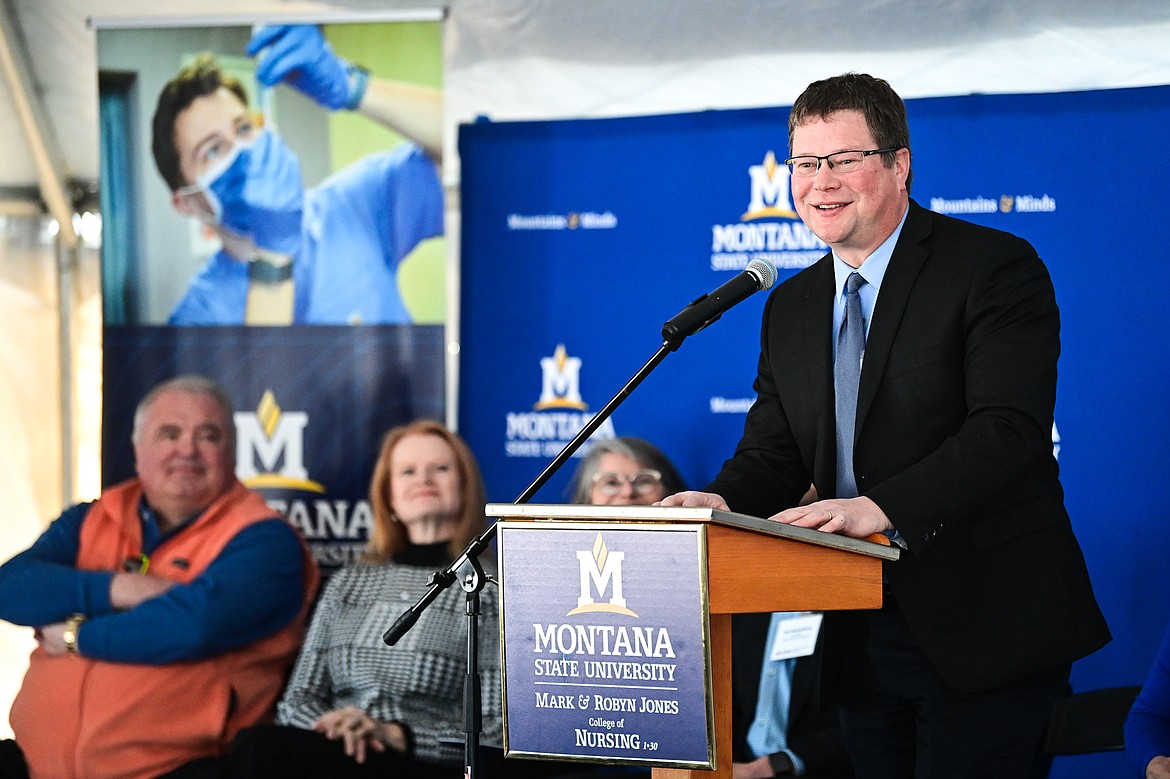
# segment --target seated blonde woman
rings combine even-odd
[[[392,647],[384,645],[382,634],[427,591],[430,574],[449,565],[485,527],[485,494],[479,468],[464,441],[435,421],[418,421],[389,431],[384,441],[369,491],[375,521],[365,560],[331,575],[319,602],[303,648],[277,710],[276,724],[246,731],[237,742],[233,777],[332,778],[358,777],[460,777],[463,771],[463,697],[467,641],[466,594],[458,587],[447,588],[421,614],[416,624]],[[497,590],[490,585],[481,591],[479,654],[484,744],[502,739]]]

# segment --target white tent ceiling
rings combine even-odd
[[[328,2],[287,2],[280,0],[189,0],[172,4],[148,0],[0,0],[0,62],[5,78],[0,83],[0,209],[22,199],[50,202],[46,189],[59,181],[64,198],[76,200],[91,192],[98,175],[97,98],[95,27],[187,22],[246,23],[272,18],[354,19],[419,8],[448,9],[445,69],[449,150],[453,151],[456,124],[482,114],[498,119],[604,116],[785,104],[810,80],[848,70],[866,70],[887,78],[905,97],[973,92],[1022,92],[1170,84],[1170,4],[1163,0],[1054,0],[1024,3],[995,0],[832,0],[815,4],[773,0],[359,0]],[[453,166],[447,179],[458,179]]]

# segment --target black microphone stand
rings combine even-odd
[[[478,665],[478,638],[479,594],[488,580],[478,559],[496,533],[494,524],[470,543],[463,553],[444,569],[431,575],[427,590],[417,603],[404,612],[383,635],[383,642],[393,647],[413,626],[421,614],[441,593],[457,580],[459,570],[469,567],[460,584],[467,596],[466,613],[468,620],[467,666],[464,695],[465,761],[465,779],[477,779],[479,738],[482,727]],[[643,366],[555,457],[513,503],[519,505],[527,503],[533,496],[664,359],[671,352],[677,350],[686,337],[704,328],[719,317],[698,323],[686,331],[664,326],[663,333],[664,343]]]

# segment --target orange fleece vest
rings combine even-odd
[[[224,754],[239,729],[268,720],[302,641],[304,624],[319,578],[307,546],[304,550],[305,589],[302,610],[292,623],[264,639],[206,660],[156,665],[105,662],[75,656],[51,657],[39,647],[33,651],[25,679],[11,710],[10,722],[34,779],[150,779],[197,758]],[[197,578],[241,529],[275,515],[261,497],[238,482],[191,524],[153,552],[148,573],[185,583]],[[121,571],[125,560],[142,552],[138,507],[143,490],[134,479],[107,490],[86,515],[81,527],[78,569]]]

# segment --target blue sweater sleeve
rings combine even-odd
[[[161,595],[128,610],[99,615],[83,622],[78,634],[78,649],[83,656],[107,661],[149,664],[161,664],[208,658],[266,637],[287,625],[297,615],[303,603],[304,555],[295,530],[283,519],[275,518],[253,524],[234,537],[206,570],[189,583],[177,585]]]
[[[36,627],[60,622],[76,612],[92,616],[108,613],[112,610],[109,594],[113,571],[81,571],[76,568],[81,523],[90,509],[90,503],[74,505],[62,513],[30,547],[0,566],[0,619],[20,625]]]
[[[1170,629],[1168,629],[1145,682],[1130,712],[1125,725],[1125,747],[1136,776],[1144,778],[1147,766],[1152,759],[1159,756],[1170,756]]]

